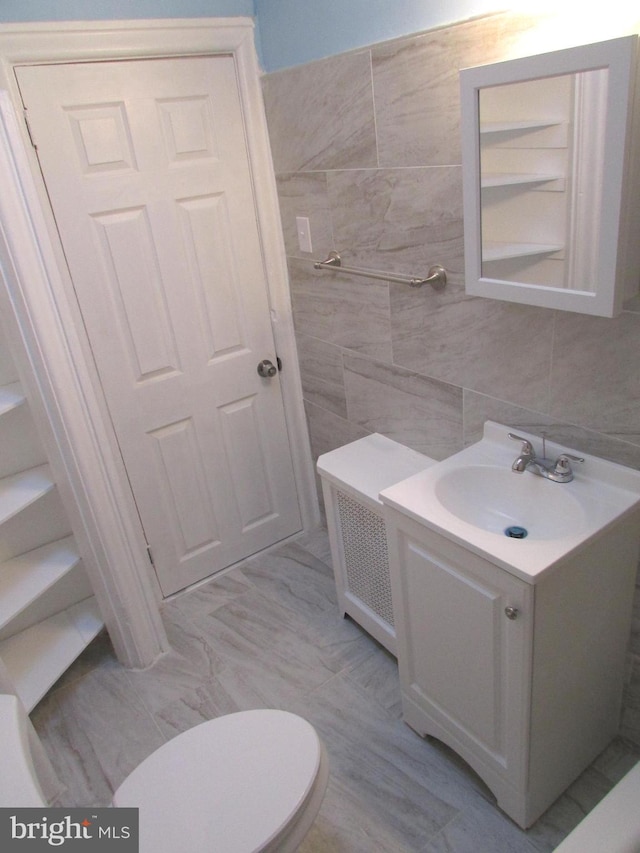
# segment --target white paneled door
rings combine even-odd
[[[276,361],[265,273],[233,56],[219,56],[20,67],[17,75],[34,141],[97,369],[163,592],[169,595],[301,529],[301,521],[278,375],[259,377],[256,366],[265,359]]]

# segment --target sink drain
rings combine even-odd
[[[505,535],[511,538],[518,539],[523,539],[527,536],[528,532],[526,528],[519,526],[511,526],[505,529]]]

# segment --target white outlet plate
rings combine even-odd
[[[296,227],[298,239],[298,244],[300,251],[310,253],[313,251],[312,246],[310,230],[310,225],[308,217],[296,216]]]

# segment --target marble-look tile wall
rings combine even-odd
[[[629,310],[616,319],[604,319],[466,296],[464,291],[462,205],[458,69],[518,55],[518,39],[536,30],[537,19],[507,14],[462,23],[264,76],[263,89],[279,194],[304,395],[313,451],[316,455],[372,432],[380,432],[440,460],[479,438],[486,418],[538,433],[544,429],[553,441],[640,468],[640,312]],[[314,270],[310,261],[336,248],[346,264],[421,276],[436,261],[447,268],[450,284],[441,292]],[[640,744],[640,590],[630,647],[630,675],[624,713],[623,732]],[[309,217],[314,251],[310,255],[299,251],[294,217]]]

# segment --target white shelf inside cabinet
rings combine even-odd
[[[481,188],[487,188],[509,186],[515,186],[560,181],[564,182],[564,176],[557,174],[513,173],[492,172],[488,173],[483,172],[481,180]]]
[[[553,120],[522,120],[520,121],[505,121],[483,122],[480,126],[480,132],[482,135],[495,133],[534,130],[541,128],[559,126],[564,122]]]
[[[18,695],[29,712],[102,629],[104,624],[93,596],[51,617],[0,643],[0,655],[9,673]]]
[[[43,464],[0,480],[0,524],[5,522],[53,489],[55,485],[51,478],[49,464]]]
[[[0,387],[0,416],[16,408],[25,402],[25,397],[19,382],[15,382]]]
[[[0,627],[1,629],[67,574],[77,565],[80,560],[72,535],[48,544],[6,561],[0,565]]]
[[[520,257],[535,256],[549,254],[563,250],[564,246],[561,244],[547,244],[515,243],[488,241],[482,245],[482,263]]]

